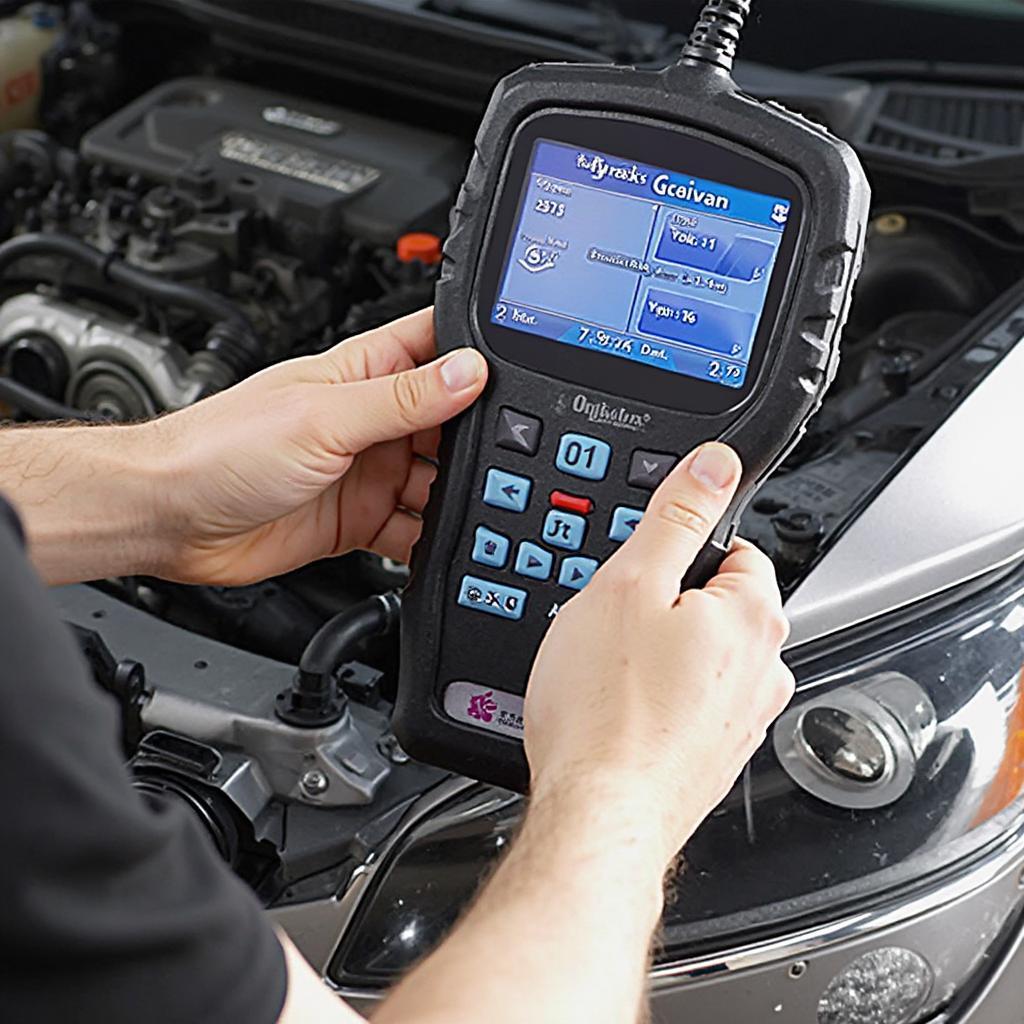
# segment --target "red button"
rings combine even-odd
[[[594,505],[593,501],[589,498],[570,494],[556,490],[551,493],[550,500],[553,507],[561,510],[579,514],[586,515],[593,511]]]

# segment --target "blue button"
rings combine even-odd
[[[495,568],[503,568],[508,559],[510,548],[510,542],[508,538],[483,526],[476,529],[472,560],[477,563]]]
[[[583,435],[570,433],[561,437],[556,458],[556,467],[563,472],[586,480],[601,480],[606,476],[611,452],[610,445],[600,440]]]
[[[544,523],[543,540],[551,546],[570,551],[576,551],[581,548],[586,534],[587,522],[583,517],[576,515],[553,510],[548,513]]]
[[[594,559],[583,557],[570,557],[564,559],[560,568],[559,581],[561,585],[577,591],[583,589],[589,582],[599,567],[599,563]]]
[[[480,611],[505,619],[518,621],[522,618],[527,598],[527,592],[518,588],[495,583],[467,574],[462,580],[458,600],[460,606]]]
[[[515,563],[515,572],[520,575],[540,580],[548,580],[552,573],[554,557],[550,552],[531,542],[524,541],[519,546]]]
[[[532,481],[527,478],[519,476],[496,469],[489,469],[486,479],[483,499],[485,504],[497,508],[520,513],[526,510],[532,488]]]
[[[623,506],[619,506],[614,510],[609,531],[609,537],[612,541],[619,542],[627,540],[633,533],[644,513],[640,510]]]

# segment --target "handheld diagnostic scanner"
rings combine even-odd
[[[499,82],[477,136],[474,157],[454,210],[436,297],[436,333],[442,351],[473,344],[489,359],[490,377],[483,399],[444,431],[441,461],[403,606],[401,671],[393,729],[411,756],[523,792],[530,778],[522,744],[524,697],[534,654],[560,607],[582,588],[636,527],[652,492],[681,457],[701,442],[718,438],[736,448],[745,468],[735,502],[681,585],[700,586],[714,575],[731,543],[740,512],[760,484],[798,440],[836,371],[839,338],[862,253],[870,191],[853,150],[801,116],[741,93],[730,75],[736,47],[751,0],[709,0],[679,62],[661,71],[563,64],[529,66]]]

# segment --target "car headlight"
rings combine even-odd
[[[726,960],[721,951],[761,948],[787,950],[786,936],[829,934],[828,921],[864,919],[884,908],[921,906],[917,893],[952,891],[982,859],[1011,846],[1024,821],[1024,703],[1021,699],[1021,671],[1024,664],[1024,570],[980,589],[961,592],[789,655],[798,679],[798,695],[733,791],[692,838],[666,908],[652,978],[695,978]],[[345,989],[379,989],[389,985],[445,935],[515,831],[522,805],[513,796],[476,786],[405,830],[372,868],[329,970],[330,979]],[[900,955],[901,972],[918,980],[890,993],[891,1007],[876,1020],[904,1024],[933,1012],[963,985],[1018,904],[1007,899],[986,917],[987,927],[970,955],[929,959],[913,948]],[[853,979],[892,969],[894,961],[876,957],[822,979],[815,996],[820,1021],[858,1024],[871,1018],[848,1015]]]

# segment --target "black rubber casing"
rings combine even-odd
[[[403,602],[401,672],[393,728],[402,745],[413,757],[525,793],[530,775],[521,740],[455,721],[443,709],[443,691],[452,681],[467,681],[523,696],[535,654],[550,621],[549,611],[573,595],[554,578],[542,584],[503,570],[484,569],[470,561],[475,528],[482,523],[512,538],[513,555],[520,539],[539,540],[551,489],[585,493],[595,501],[583,554],[604,561],[617,547],[607,537],[608,520],[615,505],[643,507],[651,493],[626,485],[628,461],[637,449],[683,455],[703,441],[720,438],[735,447],[744,462],[744,475],[734,503],[683,584],[699,585],[713,574],[731,541],[742,508],[799,438],[836,372],[839,339],[862,254],[871,193],[858,159],[848,146],[798,115],[740,93],[729,76],[706,65],[679,64],[660,72],[570,64],[530,66],[498,84],[477,137],[475,154],[453,213],[436,300],[436,332],[442,352],[472,344],[487,356],[491,373],[484,397],[444,431],[440,473],[426,511],[424,535],[414,554],[412,578]],[[685,137],[709,139],[785,172],[799,187],[803,209],[796,253],[753,389],[740,406],[715,416],[686,413],[557,379],[501,358],[487,343],[479,315],[481,276],[517,130],[539,113],[573,114],[677,128]],[[567,431],[607,440],[613,452],[608,476],[596,483],[575,480],[554,469],[557,439]],[[456,605],[460,583],[466,572],[529,592],[524,618],[514,623]],[[493,466],[531,478],[535,485],[528,512],[516,515],[480,504],[486,471]],[[494,448],[497,419],[503,405],[540,417],[544,423],[540,449],[534,457]]]

